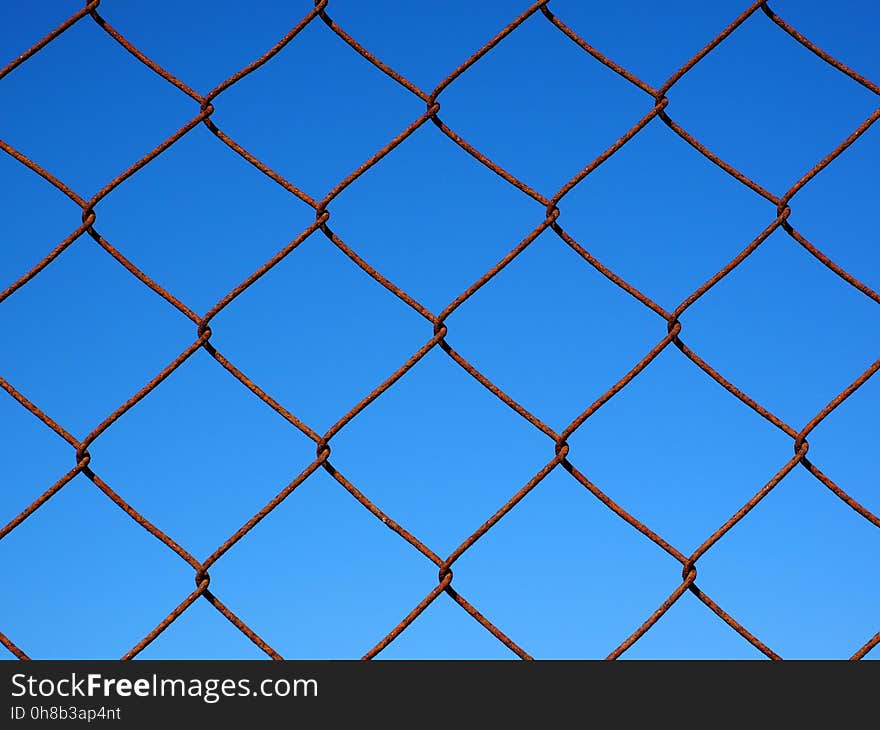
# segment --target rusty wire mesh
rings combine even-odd
[[[880,358],[800,428],[790,425],[736,387],[681,340],[680,316],[749,257],[778,228],[837,276],[879,305],[880,295],[834,262],[789,223],[792,198],[880,118],[880,107],[786,191],[774,195],[711,151],[668,116],[666,93],[753,14],[759,13],[835,69],[878,96],[880,87],[811,42],[760,0],[753,3],[656,89],[598,51],[552,12],[550,0],[536,1],[428,92],[381,61],[336,23],[328,13],[328,0],[321,0],[269,50],[207,93],[198,93],[138,49],[99,13],[100,0],[93,0],[1,70],[1,80],[79,22],[93,22],[117,42],[120,47],[199,105],[196,116],[86,200],[34,160],[0,140],[3,150],[72,200],[82,211],[82,223],[21,278],[0,293],[0,304],[26,285],[82,236],[88,235],[132,275],[190,320],[196,328],[196,339],[151,380],[80,440],[0,376],[0,387],[70,445],[75,453],[75,466],[0,530],[2,540],[80,473],[127,514],[193,568],[196,588],[122,657],[134,658],[197,600],[206,600],[273,660],[282,657],[218,598],[211,588],[210,568],[314,472],[323,468],[367,510],[439,568],[437,585],[363,657],[374,658],[409,626],[443,592],[521,659],[532,657],[453,587],[453,565],[552,471],[561,467],[616,515],[682,564],[681,579],[665,601],[610,653],[608,658],[618,658],[641,637],[688,591],[768,658],[781,658],[697,586],[697,562],[797,466],[805,469],[864,519],[880,528],[880,518],[856,501],[808,458],[808,437],[818,424],[880,369]],[[316,445],[316,458],[291,482],[202,562],[123,499],[93,468],[88,447],[199,349],[207,351],[217,363]],[[568,438],[671,345],[731,394],[792,439],[793,454],[759,490],[691,553],[686,555],[613,501],[570,460]],[[331,464],[331,440],[433,349],[438,348],[516,413],[549,438],[553,445],[552,458],[484,523],[444,558],[391,518]],[[320,232],[365,273],[423,317],[432,328],[432,336],[382,383],[334,423],[325,433],[318,433],[262,389],[212,345],[211,321],[243,292],[311,236]],[[665,324],[665,334],[629,371],[558,433],[495,385],[446,342],[446,319],[549,228],[587,263],[658,316]],[[672,310],[668,311],[604,265],[562,227],[558,204],[570,191],[643,130],[655,117],[715,165],[776,207],[775,217],[740,253]],[[254,167],[314,210],[316,220],[201,316],[135,266],[97,229],[96,205],[200,124]],[[421,127],[429,122],[467,153],[545,209],[545,219],[497,263],[437,314],[383,276],[331,229],[329,205],[344,190]],[[530,17],[541,16],[560,32],[560,42],[571,42],[651,98],[651,107],[633,127],[550,196],[538,192],[480,152],[441,120],[439,95]],[[425,103],[426,111],[318,200],[264,164],[213,123],[214,102],[226,91],[279,53],[310,23],[324,23],[360,56]],[[853,652],[853,659],[862,658],[880,642],[880,631]],[[2,632],[0,640],[17,658],[28,659],[27,652]]]

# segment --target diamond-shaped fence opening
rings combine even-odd
[[[189,39],[230,21],[204,24],[188,10],[177,17],[165,48],[145,14],[92,0],[22,53],[22,38],[9,38],[12,60],[0,70],[0,148],[24,176],[0,260],[1,386],[16,414],[4,427],[4,515],[0,551],[7,586],[0,643],[16,657],[106,653],[134,656],[314,655],[413,656],[624,656],[705,655],[704,638],[728,656],[866,656],[878,642],[876,574],[864,555],[876,547],[879,522],[869,490],[873,384],[859,392],[880,367],[874,331],[880,296],[861,276],[871,275],[867,181],[879,92],[878,83],[825,51],[762,0],[735,9],[715,36],[703,32],[721,10],[671,18],[638,55],[629,25],[620,62],[592,45],[583,12],[564,0],[478,5],[451,3],[405,33],[410,16],[343,0],[302,0],[301,16],[265,43],[266,27],[289,11],[255,15],[252,34],[211,54]],[[90,642],[104,583],[96,573],[79,582],[56,561],[71,551],[84,563],[96,552],[114,553],[108,583],[139,607],[100,641]],[[37,620],[50,621],[60,599],[92,623],[38,632],[22,606],[43,606]],[[479,171],[473,185],[441,165],[444,154]],[[817,186],[839,157],[857,172]],[[662,134],[675,144],[630,174]],[[604,47],[624,3],[595,32]],[[265,50],[230,72],[256,38]],[[839,593],[823,607],[810,602],[828,589]],[[39,186],[70,209],[43,204]],[[32,33],[33,17],[3,34]],[[228,404],[257,397],[245,411]],[[41,431],[16,425],[23,414]]]

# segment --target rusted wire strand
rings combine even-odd
[[[781,195],[774,194],[713,152],[671,117],[667,92],[758,11],[823,61],[873,94],[880,95],[880,86],[815,45],[761,0],[754,1],[656,89],[596,49],[554,13],[548,0],[532,3],[430,90],[424,90],[372,53],[328,14],[328,0],[320,0],[266,52],[207,92],[201,94],[141,50],[99,13],[100,0],[93,0],[0,70],[0,81],[87,17],[126,52],[198,105],[193,118],[89,197],[80,195],[27,155],[0,139],[0,149],[64,194],[80,211],[81,221],[56,247],[0,293],[0,304],[36,278],[65,250],[87,236],[129,273],[195,325],[195,339],[148,382],[79,440],[1,376],[1,388],[74,450],[76,464],[0,530],[0,541],[81,473],[136,523],[193,568],[196,587],[122,657],[134,658],[199,599],[205,600],[272,659],[282,656],[211,591],[209,569],[320,468],[328,474],[363,507],[438,569],[438,580],[396,626],[382,636],[363,658],[376,657],[443,593],[522,660],[532,656],[454,589],[452,566],[559,466],[614,514],[681,564],[682,570],[666,600],[608,655],[617,659],[651,628],[688,591],[738,634],[770,659],[781,658],[697,586],[697,562],[799,465],[873,526],[880,527],[880,518],[858,502],[807,458],[809,434],[880,369],[880,359],[871,364],[800,429],[787,423],[736,386],[683,341],[681,315],[750,257],[776,230],[781,230],[845,283],[880,305],[880,295],[830,258],[789,223],[792,199],[880,118],[879,108]],[[205,351],[239,383],[316,445],[316,458],[201,562],[108,485],[94,469],[89,447],[200,349]],[[690,554],[685,554],[616,502],[572,463],[568,439],[594,414],[634,380],[671,345],[721,387],[792,439],[794,453],[764,485]],[[390,516],[333,465],[331,441],[433,349],[439,349],[492,394],[552,442],[552,458],[503,504],[444,559]],[[211,320],[317,232],[376,283],[420,315],[431,326],[430,337],[390,375],[320,434],[265,390],[212,345]],[[565,427],[557,431],[497,386],[448,341],[447,318],[492,280],[549,229],[589,265],[664,321],[665,334],[643,357]],[[605,265],[563,227],[559,203],[578,185],[657,119],[704,157],[774,207],[771,221],[739,253],[670,312]],[[99,202],[202,124],[221,142],[316,213],[314,221],[201,316],[124,256],[125,243],[111,244],[97,229]],[[429,122],[453,143],[535,203],[542,218],[506,255],[436,314],[368,262],[330,227],[330,205],[342,192]],[[440,95],[526,22],[541,22],[540,17],[591,57],[646,94],[652,102],[639,119],[597,158],[587,162],[556,192],[542,193],[488,157],[440,118]],[[321,22],[362,58],[426,104],[423,112],[321,197],[310,194],[260,160],[216,125],[211,117],[223,93],[272,60],[312,22]],[[880,642],[880,631],[853,652],[852,658],[861,659]],[[0,642],[20,660],[29,655],[2,632]]]

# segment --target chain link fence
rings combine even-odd
[[[681,316],[721,280],[730,275],[779,228],[832,273],[879,305],[880,295],[829,258],[789,222],[793,198],[879,119],[880,107],[786,191],[772,193],[711,151],[669,116],[667,92],[751,16],[758,13],[839,72],[880,97],[880,87],[818,47],[763,2],[754,2],[656,89],[597,50],[553,12],[550,0],[533,3],[431,90],[423,89],[384,63],[335,22],[328,12],[329,0],[321,0],[267,52],[205,94],[195,90],[144,54],[100,14],[100,0],[93,0],[0,71],[2,80],[78,23],[95,23],[130,55],[192,100],[199,111],[171,136],[86,199],[25,154],[0,139],[1,149],[44,179],[82,209],[81,223],[34,267],[0,293],[0,304],[33,280],[65,250],[87,235],[133,276],[192,322],[196,338],[167,366],[80,440],[3,377],[0,385],[16,401],[68,443],[75,455],[75,466],[0,530],[1,541],[78,475],[83,474],[138,525],[166,545],[193,569],[196,588],[122,657],[134,658],[199,599],[209,603],[273,660],[281,655],[226,605],[211,587],[211,568],[312,474],[323,469],[380,521],[438,567],[438,583],[415,607],[401,606],[401,619],[363,658],[377,657],[443,592],[521,659],[532,657],[454,588],[453,567],[465,552],[474,549],[485,534],[557,468],[565,471],[616,515],[681,564],[681,579],[667,599],[608,655],[616,659],[643,636],[688,591],[768,658],[781,657],[698,586],[698,561],[738,522],[743,519],[793,470],[803,468],[863,518],[880,528],[880,518],[854,499],[808,458],[810,432],[880,369],[880,358],[801,427],[790,425],[734,385],[681,339]],[[315,444],[315,458],[302,472],[203,561],[196,558],[117,493],[100,475],[100,464],[93,464],[89,449],[103,433],[200,349]],[[611,499],[578,468],[568,446],[568,438],[668,348],[674,348],[727,391],[790,438],[794,451],[786,463],[745,503],[689,555],[682,552]],[[546,464],[503,505],[449,555],[440,555],[388,515],[332,464],[331,451],[334,437],[436,347],[553,443]],[[311,236],[324,236],[370,277],[424,318],[432,336],[393,373],[323,433],[315,431],[241,371],[213,345],[211,323],[219,313]],[[558,433],[512,398],[446,342],[446,319],[549,229],[591,266],[657,316],[659,341],[618,381]],[[656,119],[731,177],[775,206],[775,216],[740,253],[669,312],[597,259],[564,228],[559,204],[573,189]],[[96,207],[107,196],[201,124],[218,140],[315,211],[315,221],[202,315],[128,261],[122,250],[102,236]],[[331,211],[333,199],[420,128],[430,124],[483,165],[530,198],[545,211],[544,220],[499,261],[441,311],[432,312],[377,271],[332,229]],[[553,194],[541,194],[483,154],[439,117],[441,93],[532,16],[541,17],[559,33],[559,43],[571,43],[643,92],[651,107],[635,125]],[[424,112],[318,200],[259,160],[215,124],[211,117],[224,92],[280,53],[310,23],[324,23],[367,63],[372,65],[426,104]],[[27,650],[1,632],[0,640],[17,658],[28,659]],[[880,640],[879,632],[853,651],[853,659],[863,658]]]

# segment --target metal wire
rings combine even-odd
[[[322,468],[379,520],[438,567],[438,584],[363,656],[372,659],[401,634],[443,592],[514,653],[525,660],[532,657],[453,587],[453,565],[552,471],[561,467],[616,515],[682,564],[681,579],[667,599],[607,656],[616,659],[641,638],[680,597],[689,591],[760,652],[773,659],[782,658],[697,586],[697,562],[795,468],[804,468],[863,518],[880,528],[880,518],[855,500],[807,458],[809,435],[826,417],[880,369],[879,358],[800,429],[791,426],[734,385],[682,341],[681,315],[747,259],[775,230],[780,229],[836,275],[879,305],[880,295],[829,258],[789,223],[792,198],[880,118],[880,107],[787,190],[778,195],[767,190],[708,149],[669,116],[667,92],[751,16],[760,11],[770,21],[832,67],[880,97],[880,87],[813,44],[763,2],[755,1],[656,89],[598,51],[553,13],[548,0],[533,3],[431,90],[427,92],[377,58],[330,17],[327,0],[316,0],[313,8],[269,50],[205,94],[198,93],[138,49],[99,13],[100,0],[93,0],[0,71],[1,80],[79,22],[94,22],[133,57],[198,104],[198,113],[172,135],[86,200],[29,157],[0,139],[1,149],[66,195],[82,210],[82,223],[22,277],[0,293],[0,304],[21,289],[83,235],[88,235],[132,275],[194,323],[196,338],[186,349],[80,441],[1,376],[0,387],[69,444],[75,453],[75,466],[0,530],[0,541],[81,473],[131,518],[190,565],[194,571],[195,589],[121,658],[134,658],[197,600],[206,600],[273,660],[282,657],[211,591],[210,568],[310,476]],[[202,562],[123,499],[93,468],[89,447],[107,430],[198,350],[205,350],[238,381],[316,444],[316,459]],[[792,439],[793,455],[743,506],[689,554],[685,554],[617,504],[573,464],[567,439],[671,345],[722,387]],[[442,557],[382,511],[330,462],[332,439],[433,349],[437,347],[493,394],[552,441],[552,458],[483,524],[446,557]],[[432,336],[382,383],[321,434],[310,428],[243,373],[212,344],[211,320],[310,236],[320,232],[370,277],[422,316],[432,327]],[[658,316],[665,324],[665,335],[625,375],[558,433],[494,384],[446,341],[446,319],[549,228],[586,262]],[[776,207],[775,217],[738,255],[673,309],[668,311],[604,265],[561,226],[559,203],[570,191],[644,129],[655,117],[718,167]],[[98,229],[97,203],[201,124],[262,173],[315,210],[315,221],[201,316],[131,263]],[[436,314],[384,277],[331,229],[329,204],[344,190],[421,127],[429,122],[474,158],[545,209],[544,220],[480,278]],[[650,110],[612,145],[551,195],[542,195],[479,151],[441,120],[439,98],[443,91],[532,16],[541,16],[574,44],[651,98]],[[309,23],[324,23],[357,54],[424,102],[425,111],[320,199],[315,199],[260,161],[213,122],[214,104],[224,92],[281,52]],[[862,659],[880,640],[880,631],[853,652],[852,659]],[[17,658],[28,659],[26,652],[2,632],[0,640]]]

